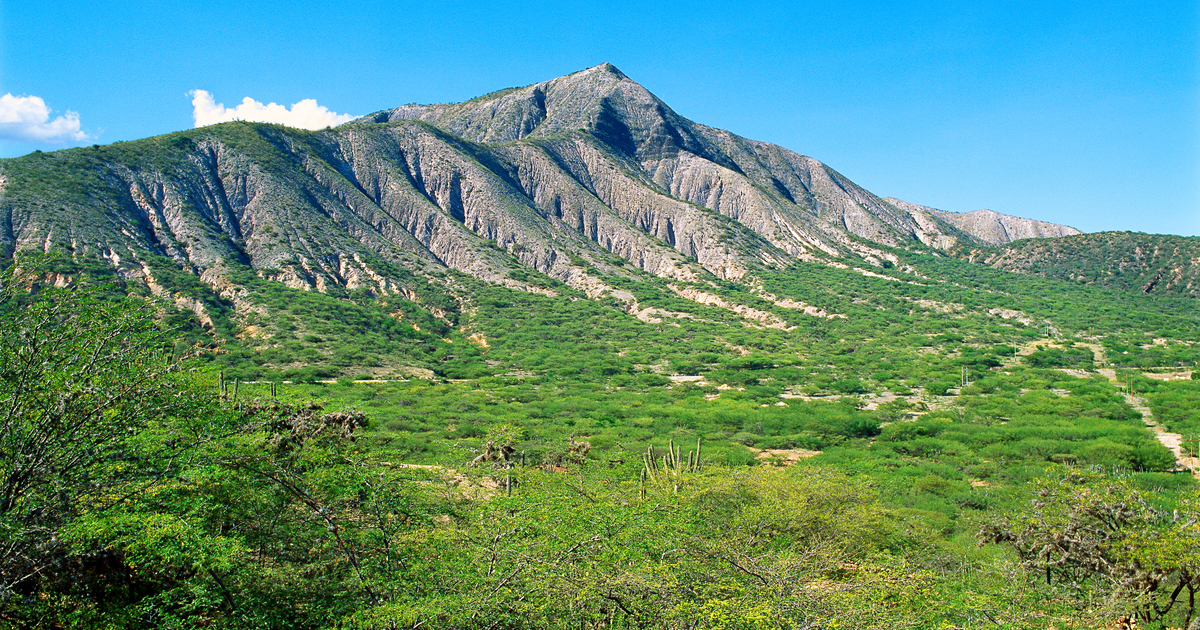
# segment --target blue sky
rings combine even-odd
[[[146,1],[131,13],[128,3],[12,0],[0,3],[0,158],[82,144],[129,140],[193,127],[193,90],[203,90],[230,109],[246,98],[289,106],[307,98],[334,114],[362,115],[408,102],[454,102],[504,87],[526,85],[610,61],[689,119],[783,146],[823,161],[874,193],[953,211],[984,209],[1072,225],[1085,231],[1118,230],[1200,235],[1200,2],[788,2],[572,2],[551,9],[517,2],[358,3]]]

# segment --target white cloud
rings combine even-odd
[[[216,103],[212,94],[204,90],[197,89],[189,93],[192,99],[195,127],[199,127],[236,120],[274,123],[304,129],[315,130],[338,125],[353,120],[356,116],[349,114],[338,114],[320,105],[313,99],[304,99],[288,107],[274,103],[265,105],[246,96],[240,105],[233,108],[227,108],[222,104]]]
[[[88,135],[82,131],[78,113],[70,111],[51,120],[51,110],[40,96],[14,96],[9,93],[0,97],[0,141],[31,142],[56,142],[69,141],[80,142],[88,139]]]

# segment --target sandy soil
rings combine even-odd
[[[762,450],[749,447],[747,448],[754,453],[756,459],[766,462],[771,461],[777,462],[783,466],[790,466],[804,459],[813,457],[822,453],[822,451],[814,451],[802,449],[768,449]]]

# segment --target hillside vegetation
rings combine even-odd
[[[125,627],[202,623],[228,627],[477,627],[800,627],[841,624],[857,627],[983,627],[993,621],[1026,627],[1099,624],[1130,614],[1179,626],[1191,614],[1181,603],[1162,615],[1138,606],[1193,589],[1191,557],[1154,546],[1190,539],[1168,515],[1192,510],[1197,488],[1121,394],[1125,375],[1151,367],[1196,370],[1198,325],[1192,300],[1146,297],[1000,272],[947,258],[899,256],[914,271],[878,275],[808,263],[762,274],[756,284],[708,284],[706,300],[666,280],[621,281],[638,304],[577,294],[562,284],[549,296],[462,279],[463,305],[436,316],[390,296],[309,293],[246,276],[245,290],[268,307],[253,336],[238,333],[236,309],[195,290],[230,317],[205,328],[193,311],[159,300],[156,314],[132,300],[143,334],[107,333],[122,318],[88,315],[120,287],[86,288],[118,277],[106,266],[72,272],[72,290],[6,298],[6,377],[59,385],[15,387],[12,396],[95,392],[163,379],[188,402],[128,390],[118,399],[136,402],[116,427],[84,425],[71,434],[104,439],[85,451],[64,440],[49,450],[83,476],[62,476],[58,463],[46,462],[4,515],[15,544],[6,562],[5,618],[17,624]],[[1139,547],[1106,538],[1115,559],[1171,558],[1154,590],[1120,586],[1066,549],[1059,565],[1020,555],[1034,533],[1011,525],[1046,503],[1030,492],[1071,493],[1085,487],[1142,511],[1122,527]],[[45,307],[72,321],[44,372],[29,373],[27,322]],[[1174,431],[1188,431],[1186,393],[1144,377],[1132,381]],[[102,340],[114,355],[111,380],[72,359]],[[36,439],[54,399],[17,406],[31,428],[7,439]],[[1085,514],[1044,516],[1052,530]],[[975,550],[976,534],[1000,544]],[[28,452],[29,444],[11,443],[4,453]],[[30,268],[28,278],[65,277]],[[22,460],[4,460],[9,477]],[[154,334],[153,320],[173,327]]]
[[[1143,293],[1154,296],[1162,295],[1200,298],[1200,238],[1123,232],[1107,232],[1072,236],[1049,240],[1034,239],[1018,241],[993,250],[971,250],[969,258],[996,268],[1078,283]]]

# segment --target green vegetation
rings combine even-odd
[[[9,542],[0,555],[0,618],[17,627],[571,628],[1024,627],[1095,627],[1129,615],[1148,627],[1182,627],[1194,617],[1196,485],[1152,436],[1121,391],[1132,387],[1171,432],[1198,433],[1196,381],[1148,379],[1139,367],[1195,371],[1199,325],[1192,300],[1145,297],[1009,274],[951,259],[899,252],[903,263],[877,272],[890,280],[810,263],[759,272],[755,283],[671,283],[634,274],[607,277],[656,315],[643,321],[611,295],[593,299],[549,280],[554,296],[516,291],[455,274],[422,288],[416,299],[333,286],[322,292],[290,289],[238,266],[228,276],[245,290],[234,302],[162,257],[147,262],[161,288],[202,305],[208,324],[101,265],[75,261],[24,265],[20,283],[5,279],[0,334],[6,429],[0,453],[0,479],[10,479],[0,521]],[[1084,555],[1071,546],[1049,560],[1030,550],[1066,532],[1084,531],[1110,507],[1124,518]],[[700,441],[703,463],[642,476],[643,454]],[[688,287],[756,311],[755,317],[680,297]],[[48,273],[72,277],[70,291],[22,289]],[[106,359],[102,371],[78,359],[98,353]]]
[[[993,250],[975,250],[966,255],[1001,269],[1013,270],[1059,280],[1154,295],[1200,297],[1200,274],[1194,262],[1200,254],[1200,238],[1125,232],[1091,233],[1052,239],[1029,239],[1018,241]]]
[[[1200,582],[1200,530],[1193,515],[1197,507],[1194,496],[1173,511],[1153,494],[1142,491],[1127,483],[1113,482],[1096,475],[1074,472],[1061,478],[1035,482],[1029,507],[1018,514],[986,525],[981,533],[981,540],[1013,546],[1025,567],[1044,573],[1046,582],[1071,582],[1081,599],[1123,601],[1130,611],[1133,623],[1161,623],[1169,617],[1182,620],[1180,626],[1190,627],[1196,616],[1195,601]]]
[[[1181,434],[1183,450],[1192,457],[1200,457],[1200,382],[1193,373],[1191,380],[1160,381],[1153,379],[1139,378],[1135,380],[1137,389],[1145,392],[1145,396],[1155,416],[1170,432]]]

